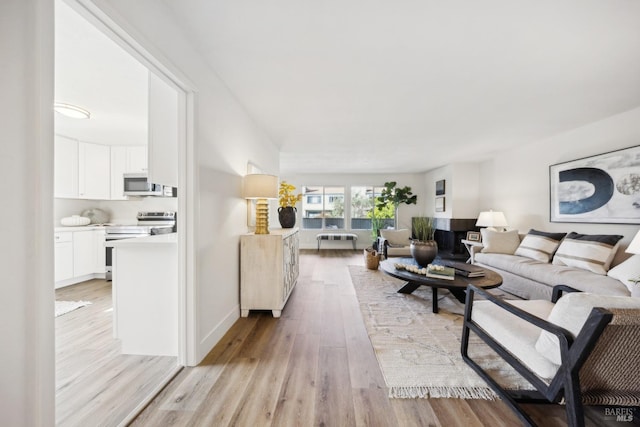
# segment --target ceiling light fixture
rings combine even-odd
[[[59,113],[63,115],[71,118],[82,119],[90,119],[90,112],[80,107],[70,104],[58,102],[54,102],[54,110]]]

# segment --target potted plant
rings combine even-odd
[[[401,188],[396,187],[397,183],[393,181],[391,182],[385,182],[381,195],[377,198],[376,209],[383,209],[388,205],[392,205],[394,209],[394,216],[395,228],[398,229],[398,206],[401,204],[416,204],[417,200],[417,196],[412,194],[411,187],[406,186]]]
[[[278,211],[279,221],[283,229],[284,228],[294,228],[296,221],[296,214],[297,210],[295,206],[302,198],[302,194],[300,193],[296,195],[293,193],[297,187],[284,181],[281,181],[279,188],[279,206]]]
[[[411,254],[415,261],[421,266],[425,267],[429,264],[436,258],[438,249],[436,241],[434,239],[435,230],[433,217],[414,217],[412,220],[412,227],[415,238],[411,240],[410,248]]]

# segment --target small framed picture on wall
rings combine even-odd
[[[435,192],[436,196],[446,195],[445,194],[445,180],[440,180],[435,182]]]
[[[445,197],[436,197],[435,202],[435,211],[438,212],[444,212],[445,210]]]

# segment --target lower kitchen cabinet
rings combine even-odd
[[[73,270],[74,261],[73,256],[73,232],[59,232],[55,233],[54,242],[55,247],[54,251],[55,263],[55,282],[58,282],[72,278],[74,273]]]
[[[55,288],[66,286],[93,278],[104,277],[105,263],[104,229],[85,228],[81,230],[67,231],[57,231],[54,236],[55,248],[54,254],[55,258]]]
[[[271,310],[274,317],[279,317],[296,283],[299,272],[299,243],[298,228],[292,229],[279,229],[271,230],[270,234],[264,235],[249,234],[241,236],[241,317],[247,317],[250,310]]]

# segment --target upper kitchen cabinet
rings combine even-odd
[[[110,171],[110,146],[89,143],[79,142],[78,153],[79,160],[78,189],[78,197],[84,199],[91,199],[106,200],[110,199],[111,190]]]
[[[178,92],[157,76],[149,72],[149,85],[148,132],[149,138],[148,157],[148,173],[150,182],[174,187],[178,187],[178,143],[179,121]]]
[[[106,200],[110,198],[110,150],[108,146],[83,142],[61,136],[55,135],[54,146],[54,196],[58,198],[73,198]]]

